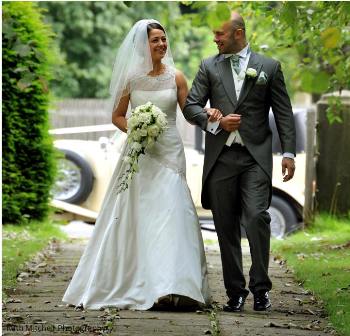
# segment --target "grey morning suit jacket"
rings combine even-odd
[[[233,77],[229,58],[225,58],[224,55],[217,55],[206,59],[202,61],[198,72],[194,80],[184,108],[184,116],[190,122],[196,124],[204,130],[206,130],[208,117],[203,109],[209,98],[211,107],[219,109],[224,116],[232,113],[241,114],[241,124],[239,128],[239,132],[246,147],[250,153],[272,180],[272,135],[269,125],[269,111],[272,107],[282,147],[283,152],[295,153],[296,139],[294,122],[292,109],[279,62],[252,52],[246,69],[253,68],[257,71],[257,76],[253,78],[245,77],[240,96],[238,102],[236,96]],[[205,143],[205,155],[203,173],[202,204],[205,209],[211,209],[207,192],[206,182],[211,171],[230,133],[222,130],[217,135],[206,132]],[[267,74],[267,81],[263,84],[256,83],[262,70]]]

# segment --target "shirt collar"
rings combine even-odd
[[[237,55],[243,58],[246,58],[250,52],[250,47],[249,42],[240,52],[236,53],[236,55]],[[224,54],[225,59],[226,58],[230,57],[235,54],[233,54]]]

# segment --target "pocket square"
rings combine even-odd
[[[263,71],[261,71],[257,80],[256,84],[261,85],[266,84],[267,82],[267,74]]]

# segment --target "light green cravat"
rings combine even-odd
[[[238,76],[240,72],[240,62],[239,60],[241,56],[235,54],[230,57],[230,59],[232,68],[234,69],[237,74]]]

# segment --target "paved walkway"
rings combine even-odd
[[[20,275],[21,280],[3,307],[3,335],[70,335],[74,334],[95,335],[102,335],[110,333],[110,335],[182,335],[194,336],[199,335],[250,335],[285,335],[296,336],[301,335],[310,336],[335,334],[327,325],[328,321],[323,310],[311,295],[300,287],[291,274],[280,261],[271,260],[270,272],[274,287],[270,294],[274,308],[268,313],[257,313],[252,310],[252,295],[248,296],[244,313],[226,313],[221,310],[222,305],[226,302],[222,277],[220,255],[215,246],[207,250],[207,258],[210,276],[210,284],[214,300],[218,303],[211,310],[194,312],[138,311],[118,311],[114,309],[107,309],[99,311],[82,311],[63,305],[61,299],[80,257],[84,247],[84,242],[77,240],[72,243],[65,243],[61,245],[54,243],[35,260],[27,265],[29,270]],[[244,254],[245,274],[247,274],[250,261],[248,248],[244,247]]]

